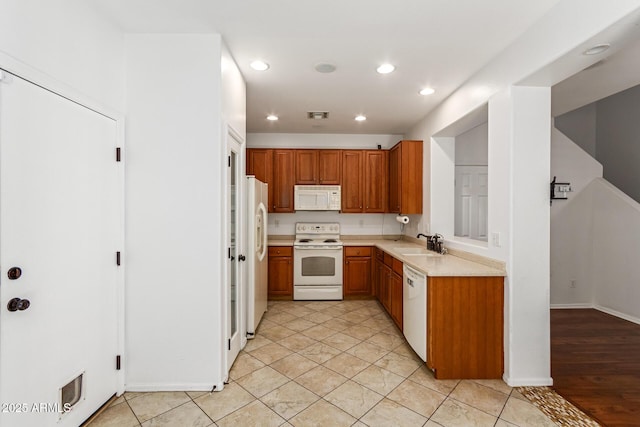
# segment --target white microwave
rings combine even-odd
[[[339,211],[341,208],[341,187],[329,185],[296,185],[294,188],[294,209],[297,211]]]

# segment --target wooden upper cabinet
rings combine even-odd
[[[273,193],[272,189],[273,179],[273,149],[246,149],[246,156],[247,160],[246,171],[246,175],[254,175],[259,180],[268,184],[269,185],[268,194],[268,211],[273,213]]]
[[[273,182],[272,189],[273,197],[272,201],[273,207],[273,212],[280,213],[294,212],[294,194],[295,172],[295,150],[279,149],[273,149]]]
[[[295,181],[296,185],[341,185],[341,170],[342,150],[295,150],[295,162],[296,176]]]
[[[319,183],[318,164],[318,160],[319,150],[295,150],[295,185],[314,185]]]
[[[388,151],[378,150],[364,151],[364,207],[363,211],[367,213],[383,213],[387,211],[388,204],[387,199],[389,192],[387,177],[388,163]]]
[[[342,150],[319,150],[318,160],[319,180],[319,184],[324,185],[341,185],[342,159]]]
[[[408,214],[422,214],[422,169],[423,161],[422,152],[423,142],[419,140],[402,140],[390,150],[389,157],[389,212]]]
[[[364,156],[362,150],[342,150],[342,185],[341,189],[342,197],[342,202],[341,211],[344,213],[358,213],[363,211],[363,162]]]

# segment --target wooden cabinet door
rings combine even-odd
[[[391,302],[390,301],[391,308],[390,313],[392,318],[401,331],[403,327],[403,281],[402,277],[395,273],[391,272],[390,275],[389,284],[390,290],[389,290]]]
[[[383,213],[387,211],[388,204],[387,199],[389,190],[387,181],[388,159],[388,151],[377,150],[373,151],[364,151],[364,212],[369,213]]]
[[[259,180],[268,184],[268,212],[273,212],[273,193],[272,189],[273,179],[273,149],[247,149],[246,152],[247,157],[246,174],[249,175],[253,175]]]
[[[363,150],[343,150],[342,153],[342,206],[341,211],[344,213],[359,213],[363,211]]]
[[[318,170],[318,156],[319,150],[295,150],[295,185],[314,185],[319,183]]]
[[[275,297],[292,297],[293,293],[293,268],[292,257],[288,256],[276,256],[274,257],[269,257],[268,264],[268,295],[270,298]]]
[[[371,247],[347,247],[345,250],[345,258],[343,280],[345,296],[371,296],[371,274],[372,268]]]
[[[503,277],[429,277],[427,291],[427,365],[434,370],[436,379],[467,378],[501,378],[503,374],[503,306],[504,300]]]
[[[379,299],[386,311],[390,313],[391,309],[390,303],[389,284],[390,277],[391,273],[391,269],[383,263],[379,262],[378,267],[379,280],[380,292]]]
[[[342,150],[319,150],[318,160],[319,180],[319,184],[324,185],[341,185],[342,159]]]
[[[422,154],[423,142],[418,140],[402,140],[390,150],[389,157],[389,212],[408,214],[422,214],[422,167],[423,163]]]
[[[396,213],[400,213],[400,200],[401,191],[400,184],[401,174],[400,145],[396,145],[390,150],[389,155],[389,212]]]
[[[273,212],[280,213],[294,212],[294,191],[295,169],[295,150],[278,149],[273,151],[274,168],[273,171]]]

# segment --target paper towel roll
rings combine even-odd
[[[396,221],[402,224],[408,224],[409,222],[409,217],[407,216],[403,216],[399,215],[397,216],[396,217]]]

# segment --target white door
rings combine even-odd
[[[242,304],[243,298],[241,283],[243,278],[241,276],[242,271],[240,262],[246,259],[243,251],[243,237],[241,224],[243,224],[244,176],[243,160],[241,152],[241,139],[228,127],[227,138],[228,169],[227,176],[227,240],[228,248],[227,292],[227,372],[229,371],[239,352],[246,338],[243,332],[246,328],[243,322],[245,306]]]
[[[120,182],[118,165],[115,160],[117,133],[115,121],[15,76],[3,72],[0,82],[0,400],[0,426],[78,426],[115,393],[117,386],[117,287],[119,283],[116,256],[121,240]]]
[[[477,240],[487,241],[488,213],[488,166],[456,166],[455,189],[455,236],[466,237]]]

